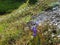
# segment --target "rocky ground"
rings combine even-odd
[[[32,16],[32,20],[31,21],[27,23],[30,28],[32,28],[32,26],[34,26],[34,25],[37,26],[37,25],[41,25],[42,24],[44,25],[44,23],[45,21],[49,21],[49,24],[52,24],[57,26],[57,29],[60,29],[60,5],[58,6],[53,7],[52,10],[44,11],[41,13],[37,15]],[[59,32],[59,35],[57,37],[59,37],[60,40],[60,32]],[[33,25],[31,26],[31,25]]]
[[[56,25],[60,28],[60,6],[55,6],[57,7],[53,7],[52,10],[44,11],[41,13],[35,16],[32,16],[32,20],[31,21],[38,24],[43,22],[47,20],[49,20],[51,24],[52,24],[52,23]]]

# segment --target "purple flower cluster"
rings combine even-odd
[[[36,26],[33,26],[32,28],[34,38],[36,36],[37,30]]]

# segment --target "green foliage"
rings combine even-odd
[[[12,10],[16,9],[24,2],[26,2],[26,0],[0,0],[0,14],[10,13]]]
[[[0,15],[7,13],[9,13],[13,11],[13,10],[18,8],[21,4],[27,2],[28,0],[0,0]],[[36,0],[29,0],[29,5],[30,4],[34,4],[38,1]]]
[[[29,4],[35,4],[37,1],[38,0],[29,0]]]

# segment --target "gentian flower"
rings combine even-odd
[[[36,33],[33,33],[34,38],[36,35]]]
[[[37,30],[36,26],[33,26],[32,28],[34,38],[36,36]]]

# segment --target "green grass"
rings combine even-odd
[[[5,28],[4,27],[0,25],[0,32],[3,32],[1,31]]]
[[[4,23],[0,24],[0,33],[6,28],[8,27],[8,23]]]
[[[27,17],[28,16],[20,18],[21,20],[18,19],[16,19],[18,17],[19,18],[19,15],[16,15],[16,14],[14,15],[14,13],[8,15],[4,15],[1,17],[4,18],[4,19],[2,23],[0,22],[0,33],[11,25],[13,25],[9,23],[9,21],[13,23],[17,21],[21,21],[22,20],[22,21],[25,21],[26,22],[29,21],[30,18],[30,16]],[[27,3],[22,4],[19,8],[20,11],[22,11],[20,12],[21,13],[24,11],[21,9],[26,8],[28,6]],[[9,19],[7,17],[8,17],[9,15],[11,15],[11,17]],[[7,18],[7,21],[5,21],[5,18]],[[13,20],[16,19],[16,21]],[[13,14],[14,16],[12,16]],[[18,9],[17,10],[18,11]],[[4,18],[4,17],[6,17]],[[25,11],[25,10],[24,10]],[[7,22],[8,22],[8,23]],[[18,23],[19,23],[19,22]]]

